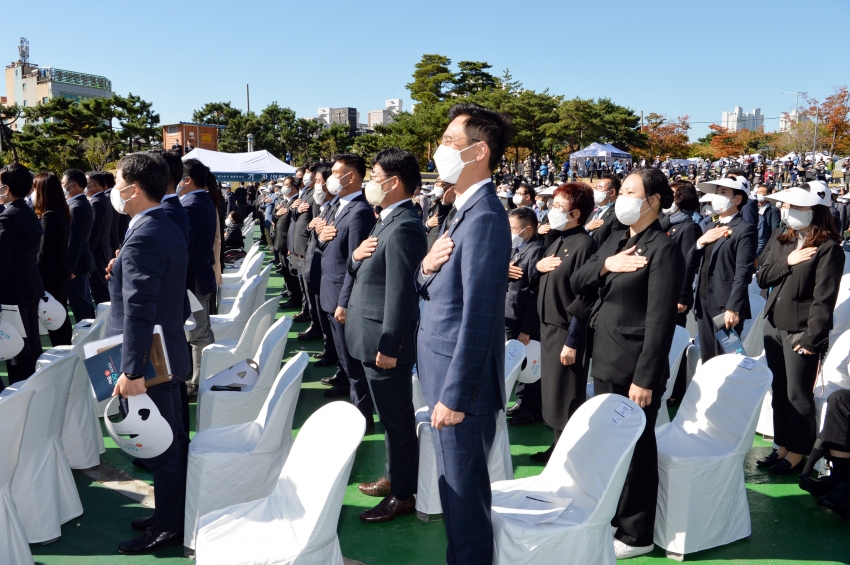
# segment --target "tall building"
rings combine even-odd
[[[17,104],[24,107],[32,107],[58,97],[69,98],[75,100],[112,96],[111,82],[105,77],[50,67],[41,68],[36,64],[29,62],[29,43],[25,38],[21,38],[18,60],[6,66],[5,72],[6,86],[6,96],[3,104],[9,106]],[[11,126],[16,129],[24,123],[23,117]]]
[[[799,123],[804,123],[810,121],[807,115],[799,116],[796,110],[793,110],[788,113],[783,113],[780,119],[779,132],[784,132],[789,131],[794,124]]]
[[[732,112],[722,112],[722,126],[731,132],[745,129],[750,130],[756,130],[763,127],[764,123],[764,117],[759,108],[754,109],[752,113],[744,113],[740,106],[736,106]]]
[[[402,111],[403,102],[402,99],[389,99],[385,101],[385,110],[373,110],[368,113],[368,128],[373,130],[375,125],[384,125],[393,121],[395,115]]]

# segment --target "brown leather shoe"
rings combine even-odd
[[[374,483],[361,483],[358,487],[361,492],[369,496],[380,497],[386,497],[390,495],[390,489],[391,483],[385,478],[383,477]]]
[[[389,495],[373,508],[360,514],[361,521],[368,523],[375,523],[388,522],[393,520],[397,517],[411,514],[415,512],[415,496],[410,496],[406,501],[401,501],[393,495]]]

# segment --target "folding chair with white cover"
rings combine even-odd
[[[308,353],[300,352],[281,369],[256,420],[243,424],[210,427],[196,434],[189,446],[184,534],[184,546],[194,549],[196,528],[201,516],[217,509],[262,498],[272,493],[281,470],[292,446],[292,422],[303,376],[309,360]]]
[[[242,280],[249,262],[253,257],[255,255],[260,253],[260,245],[259,242],[254,244],[251,248],[247,250],[245,257],[238,261],[231,267],[227,267],[225,272],[222,273],[222,277],[223,283],[230,283]]]
[[[235,297],[245,282],[255,276],[259,275],[263,268],[264,258],[265,254],[256,254],[248,263],[242,279],[232,282],[224,283],[218,287],[219,293],[219,298]]]
[[[210,315],[210,325],[216,340],[238,339],[244,330],[248,320],[255,310],[261,282],[261,277],[258,275],[248,280],[241,288],[231,309],[227,314]]]
[[[97,311],[94,319],[85,319],[77,322],[73,328],[72,333],[72,346],[89,333],[97,322],[102,320],[105,322],[111,308],[111,303],[107,302],[105,303],[97,304]],[[99,333],[94,339],[97,340],[101,339],[105,326],[101,326]],[[57,350],[71,349],[67,346],[58,346],[48,351]]]
[[[415,415],[419,445],[419,465],[416,504],[417,516],[424,521],[429,521],[431,516],[442,514],[442,509],[439,491],[439,479],[433,435],[434,431],[431,427],[430,409],[426,406],[417,410]],[[506,480],[513,478],[513,473],[505,411],[501,410],[497,417],[496,435],[488,457],[488,471],[491,481]],[[505,382],[506,398],[510,397],[511,391],[521,369],[522,361],[525,357],[525,346],[517,340],[508,340],[505,349]]]
[[[259,273],[260,279],[259,289],[257,293],[257,301],[254,306],[254,310],[260,307],[266,300],[266,294],[273,265],[270,264]],[[218,313],[221,314],[228,314],[231,310],[236,299],[235,293],[234,296],[220,299]]]
[[[421,388],[421,383],[418,377],[418,373],[415,368],[412,374],[412,398],[414,410],[415,412],[424,407],[427,407]]]
[[[665,390],[662,396],[661,403],[661,409],[659,409],[656,421],[656,428],[661,425],[669,422],[669,414],[666,408],[666,403],[671,397],[681,363],[684,357],[686,349],[690,341],[690,335],[687,329],[677,325],[675,329],[674,336],[668,356],[668,360],[670,369],[670,376],[667,381]]]
[[[307,420],[297,436],[272,493],[265,498],[217,510],[202,516],[196,538],[196,562],[200,565],[231,565],[269,563],[292,565],[344,565],[337,534],[339,517],[356,450],[365,432],[365,419],[353,405],[345,402],[332,402],[319,409]]]
[[[83,349],[86,344],[98,340],[103,332],[104,320],[98,320],[92,327],[91,331],[68,351],[49,350],[39,357],[35,368],[40,369],[49,364],[70,356],[77,356],[79,360],[69,393],[64,422],[62,428],[62,444],[69,463],[72,469],[88,469],[100,465],[100,454],[105,453],[103,434],[100,426],[97,402],[93,394],[91,383],[84,362],[85,357]]]
[[[847,363],[850,355],[850,331],[844,331],[832,346],[822,364],[822,384],[820,380],[816,383],[814,400],[815,404],[815,411],[818,431],[823,430],[827,408],[827,399],[833,392],[843,389],[850,389],[850,376]],[[821,459],[814,467],[819,473],[826,474],[825,460]]]
[[[766,320],[763,315],[765,305],[763,300],[760,312],[752,311],[753,319],[745,322],[745,326],[749,321],[750,325],[746,337],[742,337],[742,344],[747,355],[754,358],[762,355],[764,351],[764,328]]]
[[[668,552],[668,557],[680,560],[687,554],[731,543],[749,536],[751,532],[750,518],[743,466],[744,459],[750,449],[762,401],[772,382],[772,373],[765,364],[740,355],[728,354],[713,358],[699,369],[685,395],[674,420],[656,430],[658,450],[659,486],[654,541]]]
[[[841,278],[839,284],[839,290],[835,307],[833,311],[833,328],[830,333],[830,344],[833,344],[839,337],[846,330],[850,324],[850,274],[844,274]],[[845,261],[845,271],[847,266],[850,261]]]
[[[12,480],[11,492],[29,543],[39,543],[54,540],[60,537],[62,524],[82,514],[83,510],[70,467],[62,445],[61,437],[68,395],[80,359],[76,356],[68,356],[37,370],[29,379],[15,384],[3,391],[2,396],[8,396],[20,391],[31,390],[35,391],[27,416],[18,464]]]
[[[763,320],[761,315],[766,304],[766,300],[758,294],[748,294],[751,313],[752,317],[744,321],[744,326],[740,337],[743,343],[750,333],[752,327],[756,326],[760,326],[763,334],[763,321],[759,323],[759,319]]]
[[[643,411],[629,399],[616,394],[602,394],[586,401],[569,420],[543,472],[539,476],[492,483],[492,519],[495,541],[494,565],[566,564],[573,565],[612,565],[616,563],[610,523],[615,514],[636,443],[647,423]],[[526,495],[536,495],[573,499],[565,510],[551,523],[533,525],[516,518],[508,509],[516,508]],[[629,414],[622,418],[617,412]]]
[[[264,336],[255,360],[259,366],[259,376],[255,385],[245,387],[240,391],[213,391],[208,378],[201,382],[198,393],[197,427],[199,432],[213,426],[241,424],[255,420],[265,402],[280,367],[287,341],[287,335],[292,324],[291,318],[284,316],[268,329]]]
[[[33,560],[25,532],[11,494],[11,481],[18,463],[27,410],[36,391],[29,390],[19,392],[8,397],[0,397],[0,428],[3,432],[0,436],[0,563],[9,564],[32,564]]]
[[[219,340],[203,349],[200,370],[200,378],[203,380],[243,360],[255,358],[257,354],[264,335],[273,322],[278,309],[278,298],[275,297],[267,301],[251,315],[239,339]]]
[[[243,233],[244,243],[243,248],[247,253],[250,249],[254,243],[254,233],[255,221],[251,220],[243,229]]]

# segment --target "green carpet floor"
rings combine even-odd
[[[850,526],[835,515],[819,507],[813,498],[798,488],[794,478],[777,478],[755,468],[755,460],[768,452],[770,445],[757,436],[745,465],[753,533],[750,538],[722,547],[686,556],[686,560],[712,565],[721,564],[773,565],[804,564],[850,564]],[[378,479],[382,474],[385,456],[382,426],[378,423],[376,433],[365,437],[358,449],[340,517],[339,534],[343,555],[370,565],[438,565],[445,562],[446,538],[442,521],[422,522],[413,515],[386,524],[364,525],[357,516],[379,500],[358,493],[357,484]],[[31,546],[36,562],[46,565],[80,565],[189,563],[182,555],[182,548],[169,548],[153,556],[120,556],[116,549],[118,542],[135,535],[128,522],[148,512],[122,495],[93,482],[81,473],[74,472],[85,512],[82,516],[63,525],[61,540],[49,546]],[[538,423],[524,428],[510,428],[511,448],[516,478],[538,475],[543,467],[530,461],[529,454],[547,448],[551,439],[551,430]],[[329,400],[323,397],[324,387],[318,379],[332,375],[334,368],[315,369],[311,364],[305,373],[293,425],[296,433],[310,415]],[[151,474],[131,465],[130,460],[107,438],[107,451],[102,460],[142,480],[151,481]],[[321,350],[321,340],[304,342],[296,340],[296,333],[305,329],[307,324],[293,324],[286,350],[285,361],[302,350],[314,354]],[[631,561],[635,565],[670,563],[659,548],[651,554]],[[282,277],[272,276],[267,298],[275,297],[281,289]],[[279,313],[293,316],[294,310]]]

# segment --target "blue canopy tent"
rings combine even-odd
[[[609,144],[593,142],[588,146],[570,155],[570,161],[574,162],[580,159],[583,160],[587,158],[602,158],[606,161],[624,159],[630,161],[632,160],[631,155]]]

